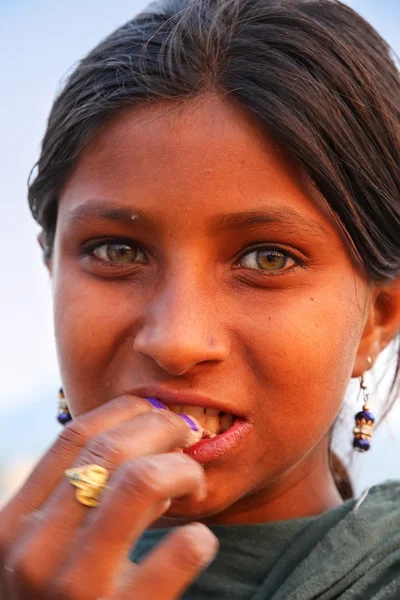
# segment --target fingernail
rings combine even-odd
[[[167,409],[168,411],[168,408],[164,403],[159,400],[155,398],[145,398],[154,408],[159,409]]]
[[[203,435],[203,429],[196,419],[186,414],[181,414],[179,415],[189,427],[188,434],[189,436],[186,442],[185,447],[187,448],[195,444],[201,440]]]
[[[185,421],[193,431],[198,432],[199,430],[199,426],[197,422],[186,414],[179,414],[180,417],[185,420]]]
[[[160,510],[161,514],[162,514],[168,511],[172,503],[172,502],[171,498],[165,499],[162,505]]]

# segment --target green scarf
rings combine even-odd
[[[182,600],[389,600],[400,599],[400,481],[389,481],[369,489],[357,500],[350,500],[328,512],[316,517],[252,525],[222,525],[209,527],[220,539],[220,550],[216,559],[182,596]],[[132,552],[131,559],[137,562],[160,541],[169,529],[147,530]]]

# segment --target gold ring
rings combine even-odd
[[[106,487],[106,483],[109,477],[109,471],[103,467],[95,464],[90,464],[82,467],[78,467],[67,469],[64,473],[69,482],[78,489],[76,491],[76,498],[80,503],[90,507],[99,506],[98,498],[103,489]]]

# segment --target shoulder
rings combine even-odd
[[[336,509],[340,516],[313,548],[306,558],[299,563],[283,587],[285,600],[302,600],[319,597],[329,600],[385,600],[400,598],[400,480],[390,480],[383,483],[370,487],[357,498],[346,502],[348,509],[343,511],[343,506]]]
[[[387,519],[390,518],[396,519],[400,518],[400,480],[388,480],[383,483],[378,484],[366,489],[355,502],[352,512],[357,513],[361,516],[376,513],[376,517],[380,522],[381,518]]]
[[[373,486],[365,491],[354,504],[348,524],[348,535],[357,538],[357,544],[358,548],[354,545],[352,550],[358,558],[358,564],[354,564],[353,576],[357,574],[352,589],[362,590],[361,597],[373,600],[385,600],[391,598],[400,598],[400,480],[388,480],[383,483]]]
[[[349,512],[344,524],[347,531],[357,535],[360,541],[370,550],[375,547],[385,544],[387,540],[395,535],[398,544],[400,544],[400,480],[388,480],[383,483],[373,486],[367,489],[355,500],[351,511]]]

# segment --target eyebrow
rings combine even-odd
[[[89,200],[84,204],[80,205],[73,209],[68,213],[66,218],[68,226],[74,227],[89,220],[101,222],[108,221],[124,224],[132,226],[132,223],[141,222],[149,224],[149,220],[143,212],[124,207],[109,201],[99,200]]]
[[[324,227],[322,223],[314,219],[307,218],[293,208],[285,206],[280,208],[272,207],[265,211],[251,211],[232,213],[224,213],[212,218],[211,223],[211,227],[213,231],[222,230],[229,231],[243,229],[249,229],[258,226],[274,224],[296,231],[299,227],[303,230],[313,233],[318,230],[325,235],[331,237],[331,233]]]
[[[276,224],[295,232],[300,228],[304,231],[314,234],[319,231],[325,235],[331,237],[329,230],[325,228],[321,222],[306,217],[291,207],[284,206],[280,208],[272,207],[265,211],[249,211],[224,213],[213,216],[209,221],[209,227],[212,234],[221,231],[233,231],[253,228],[258,226]],[[123,207],[113,202],[101,200],[89,200],[89,201],[73,209],[68,213],[66,218],[68,226],[74,227],[89,220],[101,223],[110,221],[132,227],[133,223],[148,227],[152,225],[151,219],[144,213],[133,208]]]

